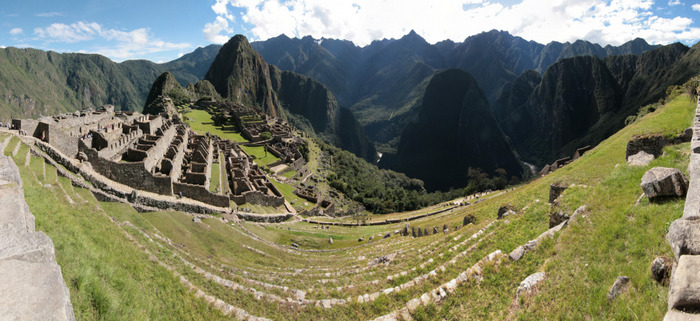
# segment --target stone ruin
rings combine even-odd
[[[543,176],[552,172],[564,166],[581,157],[586,152],[593,148],[589,145],[582,147],[577,149],[571,157],[565,157],[555,160],[551,165],[549,164],[545,165],[538,173],[539,176]]]
[[[89,110],[38,119],[13,119],[12,123],[15,129],[46,142],[65,156],[89,163],[92,170],[110,180],[138,190],[164,195],[187,197],[213,206],[229,208],[232,201],[237,204],[249,203],[277,207],[284,204],[284,198],[281,193],[267,178],[251,157],[237,143],[208,135],[197,135],[177,119],[170,120],[166,114],[156,115],[144,115],[137,112],[115,112],[113,106],[107,105],[95,111]],[[281,160],[271,166],[284,163],[301,167],[305,161],[296,147],[300,142],[283,137],[291,137],[291,131],[281,136],[282,127],[274,127],[277,134],[267,149]],[[209,191],[213,160],[219,160],[227,179],[228,188],[226,193]]]

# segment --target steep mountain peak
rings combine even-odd
[[[235,102],[258,107],[270,115],[275,116],[280,115],[280,105],[272,88],[270,77],[269,66],[250,44],[244,35],[236,35],[229,40],[220,50],[205,77],[214,87],[221,96]]]
[[[451,187],[461,187],[467,185],[467,173],[469,167],[479,168],[490,173],[499,168],[505,169],[510,175],[519,176],[522,170],[506,136],[502,132],[490,110],[487,99],[474,78],[468,73],[458,69],[448,69],[433,76],[426,88],[418,116],[415,122],[406,127],[401,137],[397,154],[384,156],[380,162],[380,166],[404,172],[410,176],[424,180],[426,188],[446,190]]]

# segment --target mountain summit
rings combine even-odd
[[[376,150],[351,112],[342,110],[332,93],[322,84],[311,78],[289,71],[283,71],[272,65],[267,64],[263,58],[255,51],[243,35],[235,35],[220,50],[205,77],[216,89],[221,96],[232,101],[257,107],[270,115],[287,119],[299,127],[312,126],[304,129],[313,131],[328,142],[350,151],[372,163],[376,158]],[[305,118],[309,122],[299,121],[295,115]]]

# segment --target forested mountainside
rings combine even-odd
[[[468,37],[461,44],[448,40],[431,45],[413,31],[399,39],[376,41],[367,46],[361,48],[348,41],[329,39],[315,39],[308,37],[291,39],[284,35],[261,42],[253,42],[253,47],[270,63],[282,69],[294,71],[312,77],[327,86],[338,99],[340,104],[351,109],[366,130],[371,140],[379,144],[381,151],[396,149],[399,136],[421,105],[420,100],[431,77],[442,69],[459,68],[472,74],[491,104],[524,72],[531,69],[542,73],[553,63],[563,58],[585,55],[594,55],[601,58],[611,55],[638,54],[657,48],[639,38],[617,47],[600,45],[581,40],[571,43],[553,42],[545,45],[515,37],[506,32],[493,30]]]

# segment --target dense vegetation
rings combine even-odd
[[[339,149],[326,144],[321,144],[324,152],[332,159],[330,169],[327,175],[327,179],[330,185],[354,200],[363,204],[368,211],[380,214],[413,210],[421,208],[464,195],[464,190],[460,189],[443,192],[427,193],[421,180],[410,178],[404,174],[384,169],[380,169],[348,152]]]

